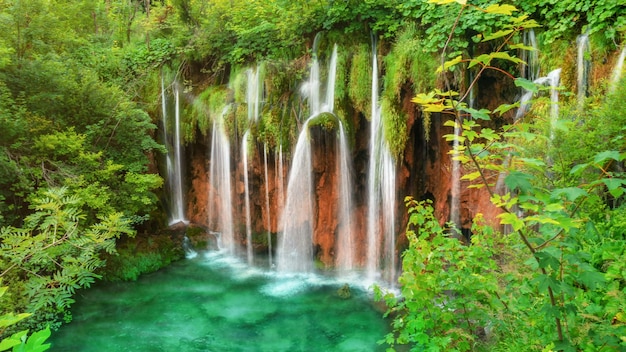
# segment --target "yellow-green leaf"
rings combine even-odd
[[[511,56],[506,52],[497,52],[489,54],[494,58],[495,58],[507,60],[513,62],[517,64],[522,63],[526,64],[525,63],[524,61],[516,57]]]
[[[479,178],[481,175],[482,174],[478,171],[476,171],[471,173],[463,175],[461,178],[461,180],[465,180],[472,181]]]
[[[436,72],[439,73],[440,73],[445,70],[447,70],[451,67],[455,66],[456,65],[462,61],[462,56],[460,55],[455,58],[451,60],[444,62],[443,66],[439,66]]]
[[[500,30],[494,33],[488,35],[484,35],[482,41],[483,42],[489,41],[495,39],[503,37],[513,32],[513,30],[512,29],[508,29],[506,30]]]
[[[514,12],[519,10],[514,6],[510,5],[504,5],[492,4],[485,9],[485,12],[493,14],[499,14],[511,16]]]

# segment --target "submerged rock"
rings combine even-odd
[[[351,290],[348,284],[345,284],[337,290],[337,295],[341,298],[346,299],[351,298]]]

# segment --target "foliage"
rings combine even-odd
[[[385,298],[391,309],[387,314],[394,315],[393,332],[387,335],[385,342],[391,346],[410,343],[414,345],[413,350],[426,351],[454,351],[471,350],[478,342],[478,335],[488,330],[494,319],[495,311],[507,308],[499,299],[497,264],[494,258],[496,241],[501,238],[489,228],[480,223],[475,223],[475,230],[469,246],[447,233],[433,214],[432,202],[428,201],[417,202],[408,196],[406,200],[409,216],[406,233],[410,248],[403,253],[403,272],[400,277],[402,299],[398,300],[394,295],[388,294]]]
[[[626,9],[615,1],[574,0],[556,1],[543,1],[533,0],[520,3],[521,8],[526,12],[531,13],[536,20],[545,24],[544,41],[549,44],[555,39],[575,36],[585,32],[589,34],[601,33],[607,41],[616,41],[618,37],[618,31],[623,31],[626,24]]]
[[[490,194],[493,204],[500,209],[500,223],[509,226],[519,243],[503,251],[523,252],[528,259],[522,263],[508,263],[493,261],[501,254],[493,241],[497,237],[485,226],[474,227],[471,245],[461,249],[443,235],[443,231],[431,217],[432,211],[420,203],[409,201],[409,224],[407,236],[412,244],[404,255],[404,272],[401,279],[404,302],[387,297],[392,310],[397,315],[394,320],[394,334],[387,337],[387,343],[409,343],[419,348],[473,350],[477,341],[488,345],[490,350],[530,349],[535,350],[557,349],[566,351],[607,349],[619,350],[624,348],[626,328],[623,304],[626,298],[625,273],[615,260],[623,251],[625,238],[621,227],[615,224],[622,218],[626,178],[620,166],[626,155],[623,140],[623,107],[610,101],[574,125],[567,122],[542,125],[541,119],[518,122],[499,131],[483,126],[494,117],[509,110],[515,105],[504,104],[493,110],[471,108],[465,102],[469,93],[451,91],[449,85],[445,89],[417,95],[414,100],[427,112],[449,114],[454,118],[447,125],[461,127],[461,135],[447,135],[447,140],[460,142],[450,154],[465,166],[466,174],[461,178],[470,182],[470,187],[481,188]],[[500,60],[518,63],[519,59],[506,51],[521,47],[513,41],[515,32],[537,24],[522,17],[514,17],[515,8],[510,5],[492,5],[484,10],[504,16],[504,29],[482,36],[483,41],[497,40],[504,41],[491,52],[468,58],[461,56],[442,62],[440,73],[462,65],[479,68],[476,78],[468,88],[468,92],[486,70],[496,70],[508,75],[496,66]],[[580,148],[581,137],[577,129],[612,142]],[[489,340],[479,340],[479,333],[469,325],[474,322],[491,327],[495,335]],[[479,288],[464,279],[477,273],[487,273],[476,281],[485,280]],[[534,89],[531,82],[516,78],[516,84]],[[443,300],[440,287],[453,291]],[[508,189],[495,189],[501,178]],[[460,13],[471,6],[457,0],[461,5]],[[440,310],[429,309],[434,304],[443,306]],[[418,226],[420,236],[415,236],[414,226]],[[607,116],[603,109],[615,109]],[[439,0],[433,2],[446,3],[454,1]],[[467,327],[461,324],[466,317]]]
[[[40,318],[46,314],[61,316],[67,316],[69,307],[74,301],[72,297],[78,289],[90,286],[99,276],[94,272],[105,263],[100,257],[100,252],[115,253],[115,239],[123,235],[135,235],[127,220],[118,213],[103,215],[99,222],[90,226],[84,226],[85,215],[81,209],[82,201],[77,195],[69,193],[66,188],[53,188],[42,192],[32,200],[33,213],[24,219],[24,224],[21,228],[11,227],[3,227],[0,231],[1,242],[0,247],[0,277],[11,279],[10,293],[12,301],[4,307],[20,306],[20,302],[27,302],[26,307],[29,312],[35,314]]]
[[[27,337],[28,330],[19,331],[9,336],[3,338],[0,342],[0,351],[27,352],[44,351],[49,349],[50,344],[43,344],[51,334],[49,327],[46,327],[44,330],[38,331]],[[30,316],[30,314],[26,313],[17,314],[11,313],[3,313],[0,317],[0,336],[4,336],[5,329],[14,325],[20,321]],[[0,287],[0,298],[7,292],[8,287]]]

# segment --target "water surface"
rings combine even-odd
[[[375,310],[369,296],[361,290],[353,288],[349,300],[339,297],[336,290],[344,283],[315,275],[285,277],[251,268],[215,252],[181,261],[155,273],[143,276],[136,282],[102,284],[81,293],[72,309],[73,320],[51,336],[52,351],[138,351],[163,352],[211,351],[384,351],[377,343],[388,332],[388,322],[382,319],[382,313]]]

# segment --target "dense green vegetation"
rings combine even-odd
[[[407,230],[410,247],[403,255],[402,300],[387,294],[390,313],[394,313],[394,331],[384,340],[391,345],[410,344],[421,350],[541,350],[578,351],[621,350],[626,347],[626,324],[624,306],[626,299],[626,273],[622,259],[626,246],[626,235],[621,224],[626,211],[624,199],[626,180],[622,165],[626,157],[626,146],[623,142],[626,88],[623,84],[612,94],[581,112],[576,102],[564,105],[560,116],[551,115],[544,98],[537,99],[535,112],[499,131],[487,127],[490,120],[512,107],[506,104],[491,110],[476,110],[467,104],[468,93],[486,70],[501,70],[493,66],[495,58],[516,62],[511,49],[518,48],[514,35],[516,31],[537,26],[534,22],[515,15],[517,8],[507,5],[478,9],[503,17],[502,31],[483,37],[482,42],[496,40],[501,43],[493,51],[477,56],[460,56],[442,63],[442,68],[467,70],[473,67],[478,71],[466,91],[453,92],[448,84],[445,91],[418,94],[414,100],[426,111],[442,113],[451,117],[447,125],[462,127],[460,135],[448,135],[446,139],[460,142],[451,155],[466,167],[465,179],[474,187],[486,190],[500,211],[500,223],[510,226],[508,234],[498,233],[478,218],[474,220],[470,243],[464,244],[459,237],[440,226],[429,203],[406,198],[410,217]],[[460,13],[474,9],[463,1],[440,0],[440,4],[457,2],[452,8]],[[519,77],[514,84],[539,93],[540,87]],[[498,189],[498,179],[502,178],[508,189]]]
[[[469,69],[497,68],[501,72],[518,72],[517,48],[509,47],[508,56],[487,56],[491,52],[504,53],[501,43],[519,44],[519,32],[534,20],[543,27],[536,28],[544,51],[556,53],[582,32],[590,33],[598,57],[604,58],[625,40],[626,8],[616,0],[525,1],[518,6],[530,16],[512,26],[505,7],[483,12],[471,6],[442,6],[425,0],[272,0],[268,1],[128,0],[0,0],[0,229],[0,277],[8,287],[0,303],[1,312],[28,313],[0,328],[0,337],[67,321],[73,293],[101,277],[130,279],[176,257],[168,243],[163,257],[151,253],[134,261],[122,259],[135,253],[136,245],[127,240],[147,228],[158,205],[162,179],[148,170],[150,159],[165,151],[155,140],[160,90],[160,75],[163,69],[179,79],[186,93],[199,97],[185,115],[184,136],[188,143],[210,131],[210,118],[224,117],[228,133],[241,135],[247,126],[243,79],[247,67],[257,67],[263,73],[266,96],[260,122],[251,132],[271,147],[289,146],[306,111],[298,97],[299,84],[306,76],[316,36],[320,60],[326,60],[334,43],[341,45],[335,110],[354,138],[354,116],[371,114],[371,35],[378,39],[383,88],[382,105],[386,122],[385,135],[395,155],[401,154],[408,138],[403,97],[437,88],[469,91],[462,83]],[[553,140],[546,137],[548,108],[544,98],[539,98],[531,115],[504,131],[481,128],[476,121],[494,116],[462,106],[463,94],[453,105],[423,113],[424,126],[429,127],[431,113],[453,110],[464,129],[458,157],[468,164],[470,181],[481,181],[486,173],[504,172],[512,194],[494,195],[494,200],[503,210],[502,220],[520,236],[505,236],[477,223],[472,246],[453,243],[431,217],[427,205],[410,202],[409,250],[405,256],[403,283],[405,299],[392,309],[407,321],[397,323],[398,335],[387,338],[391,344],[407,343],[470,349],[482,344],[538,349],[548,348],[609,349],[624,343],[625,312],[616,303],[624,302],[624,257],[623,160],[624,85],[607,99],[590,98],[585,114],[565,105]],[[453,307],[434,320],[425,319],[423,308],[433,300]],[[478,340],[476,329],[492,326],[494,338]],[[435,76],[442,51],[447,75]],[[547,69],[560,55],[547,55],[542,59]],[[471,3],[486,10],[494,1],[478,0]],[[443,260],[419,264],[432,253]],[[444,264],[453,260],[449,252],[456,252],[457,268]],[[518,216],[514,209],[522,207],[528,216]],[[483,286],[466,278],[476,274]],[[223,112],[228,99],[235,108]],[[443,103],[451,98],[432,94]],[[460,310],[467,326],[458,323]],[[433,275],[415,276],[424,269]],[[105,273],[106,258],[112,272]],[[528,89],[530,82],[516,81]]]

